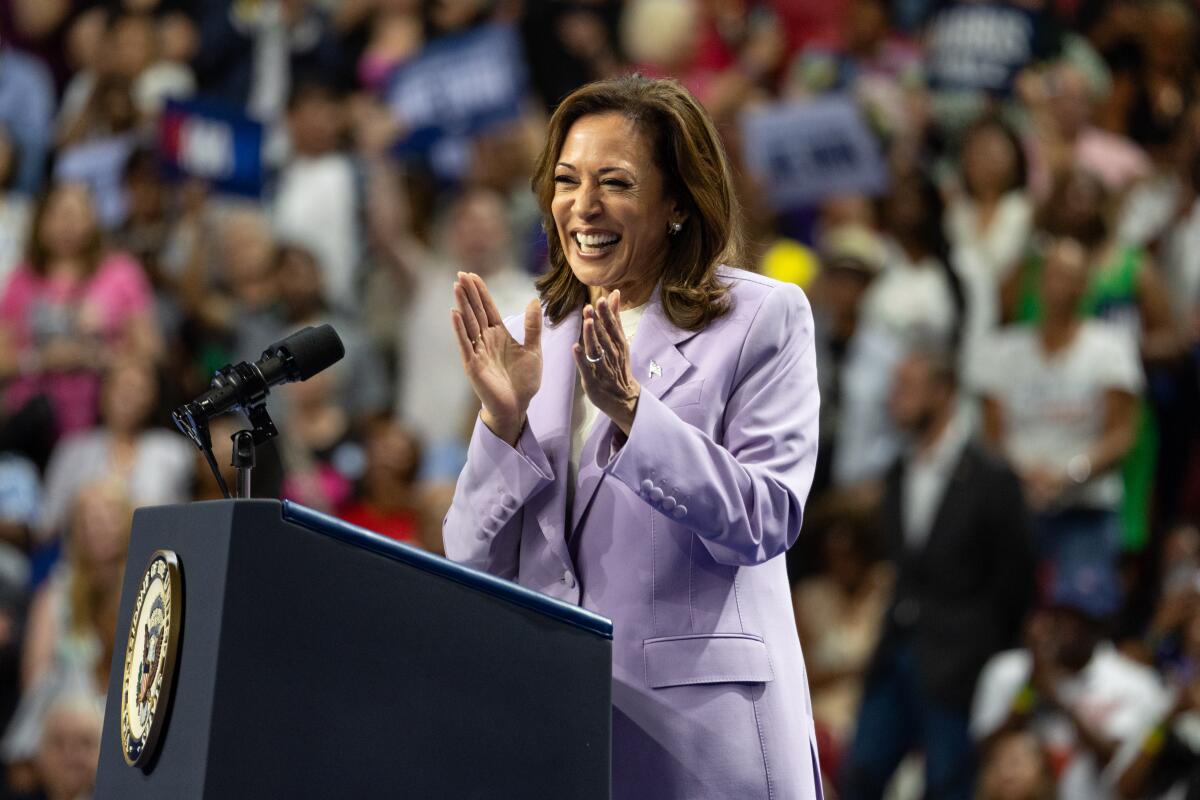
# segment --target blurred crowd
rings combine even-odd
[[[822,402],[820,460],[802,537],[788,557],[828,796],[1010,800],[1200,797],[1200,425],[1196,416],[1200,346],[1200,6],[1180,0],[1,0],[0,14],[0,756],[6,767],[1,797],[75,799],[90,795],[133,508],[221,496],[204,460],[169,424],[169,410],[203,391],[216,367],[250,358],[301,326],[332,322],[347,346],[347,359],[313,379],[273,393],[270,409],[284,435],[260,451],[254,494],[289,498],[433,551],[477,408],[462,373],[450,324],[451,284],[458,270],[482,275],[505,315],[522,309],[545,262],[545,233],[528,183],[550,108],[583,82],[631,71],[677,78],[710,109],[736,167],[753,269],[803,286],[813,305]],[[410,131],[387,93],[393,79],[431,47],[489,25],[516,31],[530,83],[519,114],[459,140],[453,169],[396,147]],[[769,203],[772,175],[745,169],[746,115],[834,96],[855,104],[887,169],[882,192],[836,191],[785,209]],[[237,196],[164,167],[163,109],[188,98],[235,111],[262,125],[267,182],[258,196]],[[217,457],[232,484],[229,438],[245,421],[226,417],[212,424]]]

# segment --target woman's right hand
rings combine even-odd
[[[451,310],[452,321],[457,337],[465,373],[481,403],[481,419],[498,437],[515,446],[524,425],[528,405],[541,384],[542,356],[540,347],[541,311],[539,302],[534,298],[526,308],[524,344],[518,343],[508,331],[484,282],[477,274],[460,272],[453,286],[457,307]]]

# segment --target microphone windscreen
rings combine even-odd
[[[281,350],[290,355],[294,366],[294,374],[290,376],[292,380],[304,381],[327,368],[345,356],[345,349],[342,341],[332,326],[328,324],[305,327],[269,348],[268,353],[274,353]]]

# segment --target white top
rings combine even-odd
[[[970,431],[965,421],[957,413],[930,449],[922,453],[914,452],[905,460],[903,486],[902,518],[905,543],[910,550],[918,550],[924,547],[945,494],[946,488],[961,458],[969,437]]]
[[[568,469],[567,502],[566,506],[569,520],[572,511],[572,503],[580,459],[584,445],[600,414],[599,410],[588,398],[577,373],[572,412],[572,422],[571,445]],[[626,335],[627,344],[631,347],[645,309],[645,305],[634,308],[620,311],[621,324]]]
[[[325,298],[338,310],[353,314],[359,310],[358,263],[360,255],[359,204],[353,165],[349,157],[341,153],[331,153],[317,157],[296,157],[282,170],[273,206],[274,230],[282,242],[302,245],[313,252],[320,267]]]
[[[1057,683],[1058,698],[1102,734],[1123,744],[1140,739],[1165,712],[1171,697],[1152,670],[1122,655],[1110,643],[1101,643],[1082,671]],[[1042,713],[1033,719],[1033,729],[1057,762],[1061,758],[1066,765],[1059,779],[1059,797],[1063,800],[1094,800],[1111,796],[1117,775],[1112,768],[1103,773],[1094,756],[1078,739],[1073,725],[1059,714]],[[1016,696],[1031,680],[1032,656],[1028,650],[1011,650],[994,656],[984,668],[977,686],[969,726],[973,737],[979,741],[994,733],[1008,717]]]
[[[44,541],[63,532],[69,523],[74,501],[80,491],[89,483],[115,475],[111,458],[112,436],[104,427],[97,427],[73,435],[58,445],[47,465],[41,519],[35,532],[39,541]],[[187,439],[171,431],[160,429],[148,429],[139,435],[133,464],[122,478],[131,499],[137,507],[186,502],[190,497],[195,464],[194,451]]]
[[[999,201],[992,217],[985,228],[980,221],[978,208],[971,198],[964,195],[951,202],[947,210],[945,229],[948,238],[955,249],[961,249],[980,261],[996,282],[1003,280],[1017,264],[1028,244],[1033,222],[1033,205],[1024,191],[1017,190],[1006,193]]]
[[[894,246],[889,248],[888,265],[881,275],[874,280],[864,296],[860,323],[863,328],[877,327],[906,340],[924,335],[932,335],[944,341],[949,341],[954,325],[956,312],[953,293],[945,270],[934,258],[928,257],[916,263],[911,262],[900,248]]]
[[[1062,470],[1075,455],[1086,454],[1104,430],[1104,402],[1107,391],[1116,390],[1138,395],[1143,387],[1142,369],[1136,346],[1124,332],[1105,322],[1085,319],[1071,343],[1053,355],[1045,353],[1036,329],[1030,326],[1012,326],[988,338],[979,357],[972,361],[969,382],[976,391],[999,402],[1005,417],[1005,449],[1019,471],[1037,464]],[[1120,472],[1111,470],[1062,495],[1061,506],[1116,509],[1124,492]]]

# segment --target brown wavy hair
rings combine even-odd
[[[546,143],[531,183],[543,215],[543,227],[547,234],[550,268],[536,283],[550,322],[557,324],[588,302],[588,288],[573,275],[557,233],[550,206],[554,193],[554,170],[567,134],[577,120],[587,115],[615,112],[627,117],[650,140],[654,161],[662,172],[665,192],[688,217],[680,233],[670,236],[661,275],[661,305],[672,324],[684,330],[698,330],[729,310],[728,288],[719,278],[716,270],[720,263],[739,263],[742,252],[741,216],[725,151],[712,121],[693,96],[676,81],[652,79],[633,75],[595,82],[579,88],[564,99],[551,116]]]

